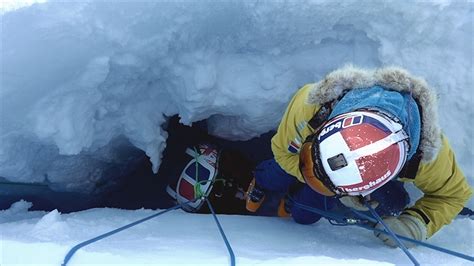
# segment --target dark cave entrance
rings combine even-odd
[[[142,208],[153,209],[159,209],[174,206],[174,200],[166,193],[166,188],[181,172],[185,163],[182,159],[186,148],[200,142],[211,142],[221,148],[235,150],[256,164],[261,161],[272,158],[272,154],[270,146],[270,141],[275,132],[271,131],[247,141],[231,141],[211,136],[207,132],[207,125],[206,120],[196,122],[191,126],[180,125],[178,116],[172,116],[163,127],[168,133],[167,145],[162,155],[162,161],[158,173],[154,174],[148,157],[143,153],[130,171],[119,179],[119,181],[102,193],[95,195],[67,192],[57,192],[44,185],[18,184],[8,184],[8,182],[0,182],[3,186],[0,190],[0,209],[8,209],[11,204],[22,199],[33,203],[31,210],[39,210],[50,211],[56,209],[62,213],[73,212],[93,208],[108,207],[126,209],[138,209]]]

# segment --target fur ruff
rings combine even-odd
[[[361,69],[350,65],[329,73],[323,80],[315,84],[309,94],[307,101],[310,104],[315,104],[320,105],[336,99],[349,90],[357,88],[366,88],[378,85],[387,89],[403,92],[411,92],[416,101],[421,105],[422,114],[421,121],[421,136],[419,149],[422,151],[422,162],[426,163],[435,159],[441,147],[441,132],[438,121],[437,102],[437,95],[434,89],[430,88],[424,79],[412,75],[405,70],[397,67],[389,67],[373,70]]]

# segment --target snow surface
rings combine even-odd
[[[29,5],[35,1],[1,2],[0,77],[0,178],[15,182],[46,185],[58,191],[97,193],[98,184],[110,183],[131,169],[144,151],[157,171],[168,134],[162,127],[168,117],[178,114],[185,125],[207,118],[211,133],[232,140],[246,140],[276,128],[291,95],[303,84],[317,81],[330,71],[349,63],[370,68],[388,65],[398,65],[425,79],[438,90],[440,97],[440,122],[456,152],[457,158],[469,181],[473,185],[473,38],[473,1],[332,1],[328,0],[274,1],[80,1],[51,1]],[[365,229],[331,226],[325,220],[310,226],[299,225],[288,219],[247,216],[220,215],[221,222],[235,251],[238,265],[353,264],[407,264],[411,263],[400,250],[384,247]],[[229,261],[227,252],[211,216],[174,211],[78,251],[71,264],[213,264],[226,265]],[[57,212],[27,211],[32,204],[22,201],[0,212],[0,264],[59,265],[68,249],[78,243],[154,213],[150,210],[93,209],[69,214]],[[428,241],[473,256],[473,224],[471,219],[456,219]],[[412,251],[422,264],[471,265],[465,261],[425,248],[416,248]]]
[[[1,34],[0,177],[17,182],[45,182],[62,191],[78,191],[92,193],[97,184],[114,180],[137,156],[133,149],[143,150],[150,158],[156,173],[168,133],[161,128],[167,117],[178,114],[185,125],[208,118],[210,133],[233,140],[249,139],[276,128],[288,101],[297,88],[307,83],[317,81],[328,72],[349,63],[368,68],[389,65],[397,65],[423,77],[439,91],[441,123],[455,150],[460,164],[472,184],[473,168],[473,92],[472,66],[473,52],[473,5],[471,1],[277,1],[116,1],[49,1],[28,6],[33,0],[14,5],[8,0],[3,8]]]
[[[384,246],[370,231],[357,227],[335,227],[324,220],[312,225],[300,225],[287,218],[228,215],[219,215],[219,220],[234,251],[237,265],[355,265],[408,265],[412,263],[401,250]],[[145,264],[168,265],[230,265],[230,257],[212,216],[199,214],[191,214],[179,210],[169,212],[80,249],[72,258],[68,265],[87,265],[116,264],[139,265]],[[16,203],[10,209],[0,212],[0,230],[2,239],[0,243],[0,265],[28,264],[41,265],[60,265],[70,248],[79,243],[156,213],[158,211],[144,210],[129,211],[114,209],[94,209],[68,214],[60,214],[56,210],[48,213],[39,211],[27,212],[29,205],[25,201]],[[443,230],[430,239],[429,243],[473,256],[473,221],[467,218],[454,220],[452,225]],[[473,265],[471,262],[423,247],[417,247],[410,250],[421,265]]]

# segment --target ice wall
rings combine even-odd
[[[208,117],[212,133],[230,139],[249,139],[276,127],[290,97],[300,85],[316,81],[329,71],[348,63],[364,67],[397,65],[426,78],[440,93],[441,124],[452,142],[464,171],[472,179],[473,95],[472,89],[473,31],[473,3],[468,1],[382,1],[170,1],[126,2],[92,1],[50,1],[6,12],[1,15],[0,176],[18,182],[51,182],[61,190],[92,191],[98,183],[108,181],[127,169],[121,169],[139,155],[136,148],[145,151],[157,170],[167,134],[161,127],[167,116],[178,114],[185,125]]]

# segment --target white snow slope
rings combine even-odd
[[[211,133],[233,140],[248,139],[275,128],[291,95],[303,84],[317,81],[329,71],[349,63],[368,68],[389,65],[401,66],[422,77],[438,90],[440,98],[440,122],[455,150],[457,158],[469,181],[473,184],[473,25],[473,1],[250,1],[82,1],[52,1],[30,5],[15,4],[11,9],[2,2],[0,59],[0,176],[15,182],[50,182],[56,190],[90,192],[96,184],[114,180],[110,168],[134,161],[129,150],[134,147],[141,149],[150,157],[154,170],[158,169],[167,134],[161,127],[167,116],[178,114],[184,124],[208,118]],[[238,264],[378,264],[382,262],[393,264],[411,263],[399,250],[389,249],[376,242],[372,235],[362,229],[333,227],[324,222],[309,226],[298,225],[289,220],[262,217],[220,216],[236,252]],[[79,251],[72,263],[156,264],[228,264],[226,249],[209,215],[193,215],[175,211]],[[59,264],[68,248],[76,243],[152,213],[147,210],[128,211],[97,209],[70,214],[28,212],[24,202],[0,213],[0,264]],[[473,222],[468,219],[459,219],[433,237],[429,242],[473,255]],[[417,248],[413,251],[423,264],[462,264],[466,262],[423,248]]]
[[[235,253],[236,265],[391,265],[408,265],[412,263],[401,250],[385,247],[370,231],[357,227],[332,226],[325,220],[312,225],[300,225],[286,218],[246,216],[218,215],[220,222]],[[70,265],[230,265],[230,257],[212,215],[191,214],[180,211],[172,211],[80,249],[67,264]],[[0,244],[0,265],[26,264],[43,265],[60,265],[66,254],[74,245],[158,212],[146,210],[127,211],[114,209],[95,209],[69,214],[60,215],[56,210],[49,213],[39,212],[26,212],[29,204],[23,201],[16,203],[8,210],[0,212],[0,230],[2,237]],[[430,239],[429,243],[447,248],[473,256],[473,221],[465,218],[455,220],[451,226],[447,227]],[[418,247],[410,250],[421,265],[473,265],[471,262],[426,248]]]

